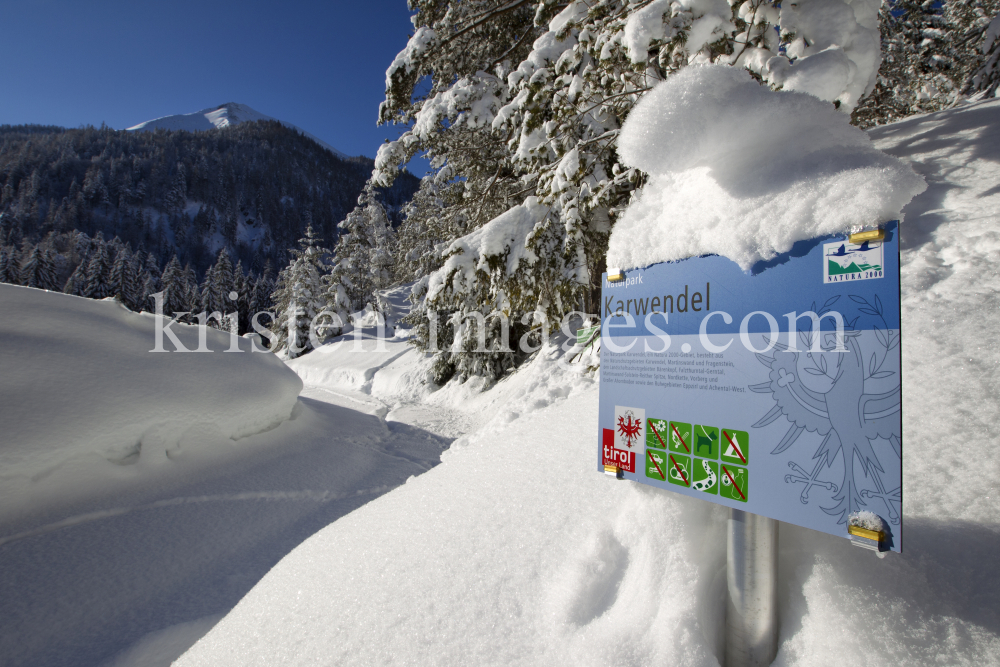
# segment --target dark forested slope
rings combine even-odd
[[[287,250],[296,244],[308,224],[331,246],[336,240],[338,223],[353,209],[374,165],[365,157],[342,159],[303,135],[276,122],[249,122],[221,129],[198,132],[173,131],[133,132],[99,128],[66,129],[48,126],[0,126],[0,281],[32,284],[31,272],[39,272],[38,262],[52,264],[34,278],[34,285],[62,289],[70,276],[107,238],[112,262],[120,248],[127,248],[134,265],[155,276],[175,256],[200,280],[222,251],[253,280],[268,263],[281,267],[287,262]],[[394,218],[416,189],[417,178],[411,175],[378,194]]]

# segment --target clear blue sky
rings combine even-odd
[[[384,139],[398,137],[398,127],[376,125],[378,106],[384,96],[384,71],[404,46],[412,29],[405,0],[240,2],[141,1],[23,0],[5,3],[0,22],[0,124],[38,123],[73,127],[106,124],[119,130],[160,116],[192,112],[231,101],[243,103],[267,115],[295,124],[349,155],[373,156]]]

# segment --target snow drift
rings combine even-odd
[[[771,92],[740,69],[722,66],[689,67],[651,91],[636,106],[623,127],[617,148],[624,163],[650,174],[649,182],[615,225],[609,241],[608,265],[627,269],[704,254],[719,254],[734,260],[744,269],[789,250],[795,241],[899,219],[902,208],[926,186],[908,165],[874,148],[865,133],[849,125],[849,117],[811,95],[794,92]]]
[[[230,334],[211,329],[205,331],[209,353],[153,353],[155,315],[132,313],[113,300],[98,301],[7,284],[0,285],[0,369],[0,434],[0,505],[9,512],[15,502],[28,505],[33,485],[72,487],[81,477],[120,478],[122,467],[149,468],[159,466],[193,448],[217,445],[274,427],[290,416],[303,383],[298,377],[270,353],[250,353],[250,339],[236,338],[241,353],[227,353],[233,339]],[[199,327],[174,324],[173,329],[187,349],[198,348]]]

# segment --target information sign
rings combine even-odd
[[[879,514],[887,527],[884,548],[901,551],[902,457],[899,272],[897,223],[888,224],[883,239],[853,244],[844,235],[796,243],[791,251],[745,272],[725,257],[707,256],[627,271],[613,282],[603,278],[598,468],[619,467],[623,478],[847,538],[849,514],[861,509]]]

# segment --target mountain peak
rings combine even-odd
[[[276,121],[289,128],[297,131],[333,153],[337,157],[344,159],[349,157],[313,135],[290,123],[263,114],[244,104],[233,102],[228,102],[223,104],[187,114],[179,114],[153,119],[128,128],[127,131],[152,131],[157,129],[195,131],[203,131],[236,125],[244,122],[261,121]]]

